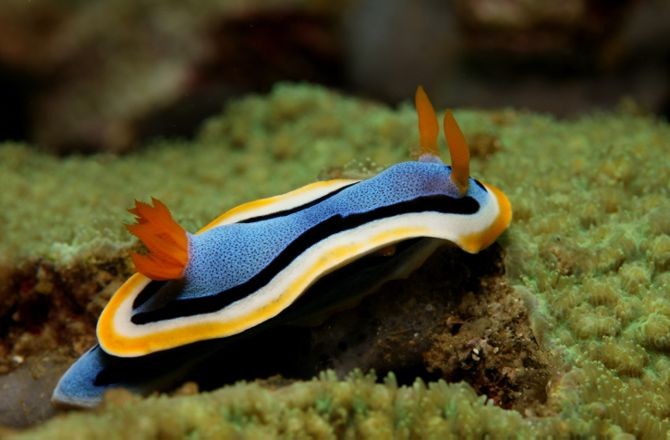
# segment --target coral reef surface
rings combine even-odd
[[[459,110],[455,112],[473,151],[472,175],[503,188],[512,202],[515,216],[511,229],[500,239],[505,273],[488,281],[501,284],[523,303],[518,316],[527,316],[533,337],[522,335],[547,351],[534,359],[551,364],[551,376],[540,403],[504,409],[494,389],[475,390],[477,382],[448,384],[440,381],[402,385],[389,376],[382,384],[360,375],[338,380],[328,373],[315,380],[243,383],[193,395],[157,396],[141,399],[114,392],[103,407],[93,412],[67,414],[15,435],[19,438],[66,438],[75,430],[85,437],[113,432],[181,437],[187,435],[211,438],[226,434],[345,436],[479,436],[506,437],[519,435],[594,436],[661,438],[670,430],[670,204],[668,185],[670,169],[664,160],[670,135],[670,125],[652,118],[624,112],[593,114],[570,120],[511,110],[485,111]],[[136,198],[160,197],[171,207],[177,220],[192,231],[235,203],[291,189],[318,176],[338,176],[361,167],[343,165],[355,158],[368,158],[384,166],[404,159],[416,143],[415,114],[408,104],[395,110],[307,85],[280,85],[267,97],[254,96],[230,104],[221,116],[210,119],[194,142],[160,141],[132,155],[55,158],[16,144],[0,145],[0,169],[4,190],[0,194],[0,322],[3,368],[11,375],[26,358],[59,349],[71,357],[86,348],[97,312],[129,269],[125,254],[134,243],[121,227],[131,217],[120,214]],[[447,333],[433,339],[424,360],[437,374],[473,360],[472,352],[453,355],[438,349],[450,343]],[[530,383],[543,383],[518,365],[506,372],[508,380],[525,373]],[[490,306],[512,308],[511,297],[502,296]],[[476,352],[496,349],[479,339]],[[467,295],[459,314],[467,319]],[[454,320],[455,338],[464,326]],[[484,320],[477,323],[485,330],[492,325]],[[519,353],[529,359],[527,347]]]

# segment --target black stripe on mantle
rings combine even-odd
[[[275,212],[260,216],[253,217],[243,220],[237,223],[251,223],[286,216],[311,207],[324,201],[332,197],[340,192],[361,182],[355,182],[350,184],[346,185],[320,197],[304,204],[280,211]]]
[[[159,295],[166,299],[160,302],[162,307],[134,314],[131,318],[131,322],[138,325],[181,317],[191,316],[219,311],[235,302],[244,298],[266,285],[280,272],[307,249],[331,235],[358,227],[372,221],[405,214],[429,212],[448,214],[474,214],[480,209],[479,203],[472,197],[455,198],[444,195],[423,196],[412,200],[378,208],[364,213],[343,216],[339,214],[331,217],[312,227],[291,243],[269,264],[246,282],[215,294],[202,297],[170,300],[181,290],[182,281],[152,281],[138,297],[136,302],[147,292],[148,296]]]

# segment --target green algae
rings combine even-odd
[[[670,169],[665,161],[670,125],[651,118],[621,113],[601,113],[561,122],[549,116],[506,110],[490,112],[458,110],[454,113],[469,140],[496,144],[495,151],[476,145],[471,174],[504,189],[514,207],[513,227],[500,239],[507,251],[506,264],[509,280],[538,300],[534,307],[544,326],[542,341],[565,360],[564,374],[552,381],[544,417],[526,417],[488,405],[464,384],[401,387],[327,378],[268,390],[257,384],[241,384],[190,397],[156,397],[90,413],[63,416],[28,434],[35,437],[64,435],[69,429],[92,435],[117,431],[120,424],[157,433],[210,437],[243,432],[253,435],[380,435],[391,432],[401,436],[484,435],[632,435],[655,439],[670,431],[670,337],[669,193]],[[235,203],[288,190],[322,175],[336,175],[350,159],[368,157],[385,166],[404,159],[416,143],[415,115],[409,104],[395,110],[307,85],[280,85],[268,97],[251,97],[231,104],[222,115],[207,122],[195,142],[162,140],[133,155],[55,158],[33,152],[25,146],[9,144],[0,147],[0,171],[5,189],[0,194],[0,261],[6,265],[47,259],[59,268],[89,258],[117,256],[134,243],[120,224],[131,219],[123,211],[136,198],[155,196],[168,203],[176,219],[192,231]],[[378,395],[386,396],[383,404],[372,404]],[[370,392],[357,394],[353,382]]]

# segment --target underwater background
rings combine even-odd
[[[339,438],[562,437],[667,438],[670,428],[670,124],[670,3],[661,0],[532,2],[522,1],[351,0],[337,3],[322,1],[145,1],[7,0],[0,4],[0,418],[0,436],[17,438],[128,437],[293,437]],[[192,232],[235,204],[288,191],[317,179],[369,176],[410,156],[419,142],[411,97],[419,83],[427,89],[439,113],[451,107],[471,147],[472,174],[505,190],[515,212],[510,229],[485,251],[473,256],[449,247],[439,251],[409,278],[389,282],[356,306],[309,326],[281,329],[234,346],[174,388],[142,397],[117,388],[93,411],[54,409],[49,400],[57,380],[72,362],[95,343],[95,321],[111,295],[134,270],[128,252],[141,246],[125,229],[133,201],[157,197],[170,206],[176,220]]]

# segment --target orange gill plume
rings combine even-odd
[[[137,217],[136,224],[126,225],[127,229],[141,240],[148,250],[148,254],[142,255],[134,252],[130,254],[138,272],[154,280],[170,280],[182,278],[188,261],[188,238],[186,232],[172,217],[167,207],[157,199],[152,198],[153,206],[136,200],[135,208],[127,210]]]

